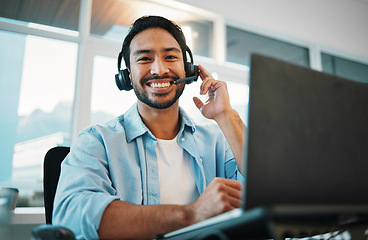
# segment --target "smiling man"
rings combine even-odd
[[[239,207],[242,184],[237,179],[242,177],[239,172],[242,155],[244,125],[236,111],[231,108],[226,84],[213,78],[203,66],[198,66],[201,81],[200,94],[209,94],[209,99],[205,104],[197,97],[193,98],[195,104],[206,118],[213,119],[217,123],[202,125],[196,124],[179,106],[179,99],[185,87],[185,83],[174,84],[175,80],[186,78],[187,52],[191,53],[185,42],[184,36],[179,26],[164,18],[156,16],[147,16],[137,19],[123,43],[123,48],[119,56],[123,56],[129,75],[128,83],[133,88],[138,100],[127,112],[102,126],[91,126],[81,132],[70,153],[64,161],[54,204],[53,224],[63,225],[71,229],[79,239],[152,239],[158,233],[166,233],[192,224],[230,210]]]
[[[185,77],[183,55],[179,45],[169,32],[160,28],[151,28],[135,36],[130,45],[131,54],[130,59],[130,64],[132,84],[134,90],[139,101],[138,105],[142,107],[145,106],[155,109],[165,109],[170,107],[177,102],[184,89],[184,84],[178,85],[173,84],[174,80]],[[133,81],[138,79],[139,82]]]

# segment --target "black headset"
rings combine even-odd
[[[115,80],[116,84],[119,89],[120,90],[124,90],[128,91],[132,89],[133,88],[131,82],[129,75],[129,71],[130,70],[126,69],[121,70],[121,62],[123,57],[123,53],[121,51],[118,56],[118,63],[117,61],[118,72],[115,76]],[[193,64],[193,58],[192,53],[188,47],[187,48],[186,52],[188,52],[190,57],[191,62],[186,62],[185,64],[185,68],[186,78],[182,79],[178,79],[174,81],[174,84],[179,84],[184,82],[188,84],[192,83],[193,81],[197,81],[199,74],[198,66]]]

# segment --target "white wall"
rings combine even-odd
[[[213,0],[177,0],[221,15],[227,20],[244,23],[245,25],[271,31],[277,33],[317,44],[323,49],[330,49],[363,57],[368,59],[368,0],[262,0],[225,0],[221,1]]]

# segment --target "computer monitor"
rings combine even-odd
[[[337,205],[347,204],[354,205],[368,203],[368,84],[361,83],[316,71],[272,58],[256,54],[252,56],[251,69],[247,143],[245,171],[245,208],[249,209],[258,206],[263,206],[279,204],[314,204]]]

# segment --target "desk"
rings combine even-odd
[[[11,224],[45,224],[45,209],[42,207],[25,207],[21,208],[16,208],[13,213],[11,220]]]
[[[11,216],[10,223],[7,228],[1,233],[4,235],[4,239],[19,240],[26,240],[31,238],[31,234],[33,229],[38,226],[45,223],[45,212],[43,207],[38,208],[16,208]]]
[[[266,207],[259,207],[246,211],[242,214],[226,220],[218,222],[175,235],[163,236],[158,236],[158,239],[184,240],[203,239],[250,239],[254,240],[267,239],[272,239],[279,240],[287,238],[302,238],[320,235],[329,238],[330,233],[338,231],[349,231],[350,235],[347,239],[364,239],[365,232],[368,228],[368,205],[360,206],[325,206],[307,205],[305,206],[290,206],[270,208]]]

